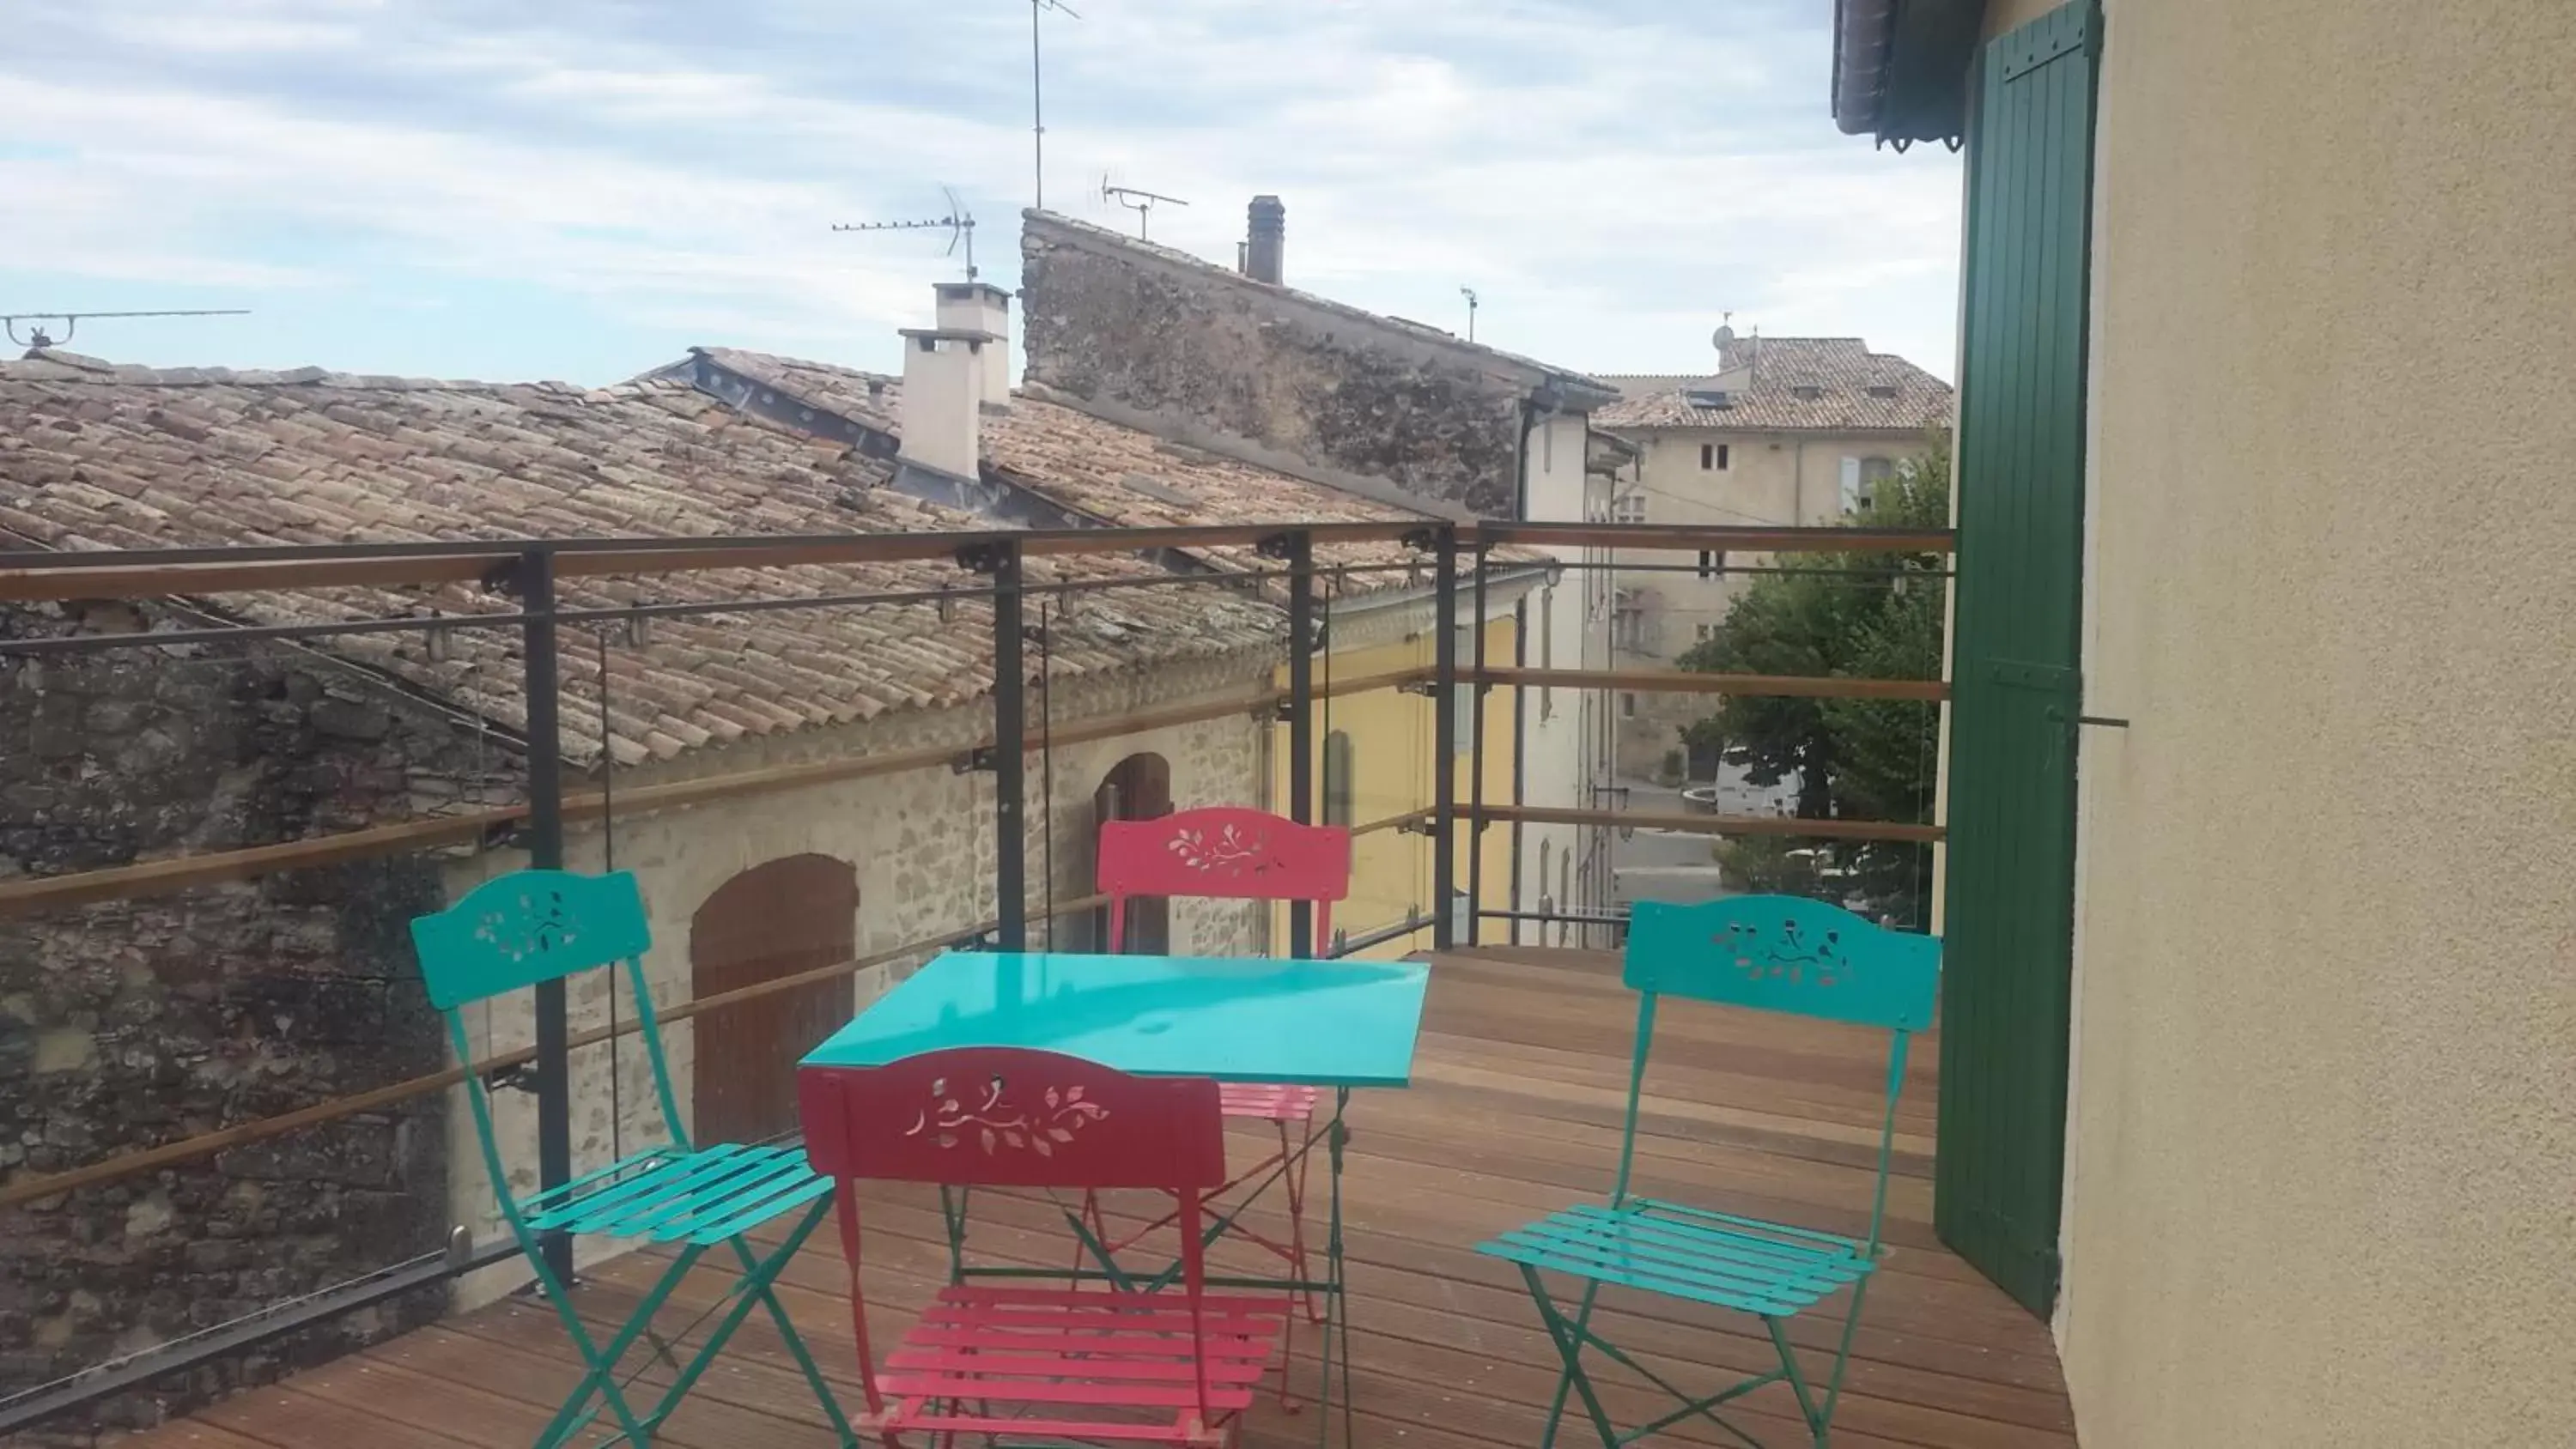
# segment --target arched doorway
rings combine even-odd
[[[694,998],[700,999],[854,958],[858,888],[854,866],[831,856],[803,854],[770,861],[728,879],[693,915],[690,938]],[[730,1006],[694,1018],[693,1140],[704,1143],[757,1141],[794,1130],[797,1119],[794,1074],[798,1058],[852,1018],[853,982],[846,975]]]
[[[1091,848],[1096,852],[1100,821],[1155,819],[1172,812],[1169,764],[1160,754],[1145,752],[1126,757],[1109,772],[1095,792]],[[1170,950],[1169,903],[1165,898],[1139,898],[1130,901],[1126,913],[1126,939],[1123,949],[1132,953],[1165,954]],[[1121,945],[1108,939],[1106,910],[1097,913],[1094,934],[1104,951],[1121,950]]]

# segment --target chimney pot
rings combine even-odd
[[[1274,285],[1283,285],[1284,205],[1276,195],[1265,194],[1254,197],[1248,207],[1248,239],[1245,245],[1243,272],[1252,279]]]
[[[975,329],[901,329],[906,351],[900,412],[901,433],[900,460],[969,480],[979,476],[980,401],[987,366],[984,352],[998,341],[992,334]]]
[[[1011,361],[1008,348],[1010,293],[996,285],[980,282],[945,282],[935,284],[935,325],[939,330],[988,333],[992,339],[981,346],[983,376],[980,387],[981,405],[998,411],[1008,409],[1011,389]]]

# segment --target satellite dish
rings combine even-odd
[[[1725,348],[1736,340],[1736,334],[1730,325],[1720,325],[1711,336],[1712,346],[1722,352]]]

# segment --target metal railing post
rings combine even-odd
[[[528,855],[531,868],[553,870],[563,868],[562,761],[554,556],[549,548],[526,549],[519,560],[518,579],[523,614],[523,661],[527,727]],[[538,983],[534,992],[540,1190],[553,1190],[571,1180],[568,1007],[565,983],[560,979]],[[558,1281],[570,1281],[574,1268],[570,1235],[558,1232],[547,1235],[540,1246]]]
[[[1314,582],[1311,533],[1297,529],[1281,540],[1288,567],[1288,698],[1285,705],[1289,730],[1289,816],[1302,825],[1314,821],[1315,759],[1313,667]],[[1289,907],[1289,955],[1299,959],[1316,955],[1312,910],[1303,902],[1292,902]]]
[[[990,546],[989,565],[993,582],[994,708],[994,775],[996,842],[997,951],[1025,952],[1027,944],[1025,861],[1025,785],[1026,683],[1023,650],[1024,599],[1021,545],[1017,539],[1001,539]]]
[[[1484,814],[1484,736],[1486,688],[1482,676],[1487,659],[1487,594],[1486,547],[1480,542],[1473,551],[1472,619],[1473,643],[1471,654],[1475,681],[1470,699],[1468,875],[1466,924],[1467,944],[1480,944],[1483,876],[1482,842],[1487,823]]]
[[[1458,549],[1455,525],[1441,524],[1435,531],[1435,769],[1432,831],[1435,855],[1433,873],[1434,949],[1448,949],[1454,945],[1456,764],[1457,598],[1455,571]]]

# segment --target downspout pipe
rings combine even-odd
[[[1513,698],[1513,766],[1511,801],[1516,808],[1524,804],[1527,728],[1527,687],[1515,686]],[[1509,849],[1511,879],[1509,897],[1511,911],[1515,913],[1510,925],[1512,945],[1521,945],[1521,921],[1518,914],[1524,909],[1522,887],[1524,872],[1522,823],[1513,821]],[[1515,601],[1515,668],[1526,668],[1529,663],[1529,609],[1527,593]]]
[[[1522,520],[1530,520],[1530,437],[1542,420],[1555,414],[1564,405],[1564,389],[1552,378],[1521,398],[1516,444],[1515,515]],[[1514,687],[1513,746],[1511,803],[1516,809],[1526,804],[1527,689]],[[1516,818],[1510,825],[1511,910],[1518,914],[1522,908],[1525,825]],[[1528,667],[1528,613],[1526,593],[1516,602],[1515,665]],[[1517,914],[1511,925],[1513,944],[1519,945],[1521,926]]]

